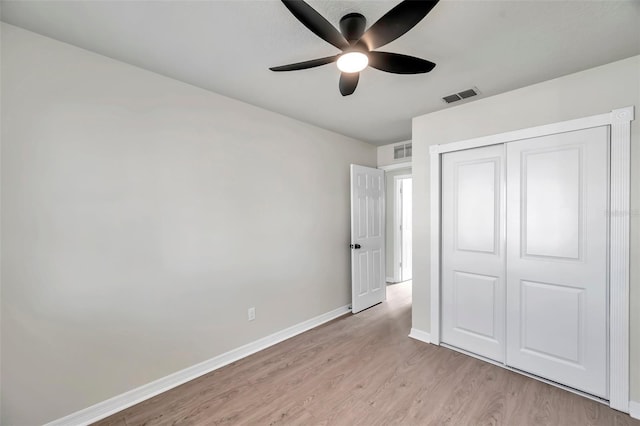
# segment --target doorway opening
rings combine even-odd
[[[387,178],[388,197],[387,206],[387,272],[387,283],[397,283],[412,280],[412,181],[411,168],[388,173]]]
[[[397,276],[399,277],[399,281],[407,281],[412,279],[412,177],[399,177],[396,179],[397,187],[396,208],[399,210],[394,217],[396,221],[396,243],[397,247],[396,251],[397,255],[396,267],[398,268]]]

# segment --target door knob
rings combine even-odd
[[[361,245],[359,244],[352,244],[349,246],[353,249],[360,249],[361,247]]]

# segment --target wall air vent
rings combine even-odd
[[[394,148],[394,159],[398,159],[409,158],[412,156],[412,144],[410,143],[402,143],[404,144],[395,145]]]
[[[442,98],[446,103],[451,103],[472,97],[478,95],[479,93],[478,89],[475,86],[474,88],[468,89],[455,94],[449,95]]]

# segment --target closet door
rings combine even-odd
[[[497,145],[444,154],[442,158],[442,276],[442,323],[441,338],[443,342],[488,358],[499,361],[504,361],[504,317],[505,305],[504,272],[504,182],[503,169],[504,145]]]
[[[607,399],[607,347],[607,294],[608,162],[608,126],[508,143],[507,151],[507,364],[511,366]]]

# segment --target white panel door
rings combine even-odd
[[[504,317],[505,313],[504,248],[504,145],[486,147],[449,153],[442,155],[442,245],[441,249],[442,263],[441,275],[442,283],[442,312],[441,338],[443,342],[497,361],[504,361]]]
[[[608,138],[608,127],[600,127],[514,142],[507,144],[507,359],[508,365],[604,398],[608,397],[607,328],[607,278]]]
[[[384,239],[384,171],[377,169],[355,165],[351,165],[351,250],[352,272],[352,312],[357,313],[385,300],[386,296],[385,278]]]

